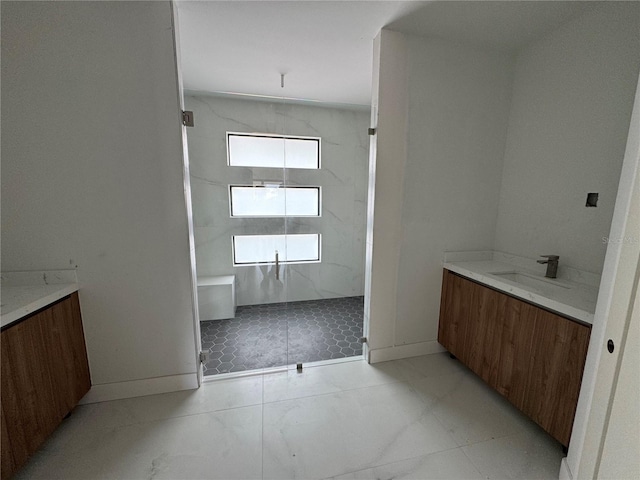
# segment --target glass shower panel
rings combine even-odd
[[[288,358],[288,327],[285,314],[286,304],[286,272],[282,265],[286,263],[286,224],[284,215],[286,211],[284,185],[284,160],[285,140],[282,135],[285,129],[279,101],[260,101],[253,104],[251,108],[239,107],[239,111],[247,112],[247,116],[238,119],[234,126],[245,125],[246,131],[239,132],[228,129],[226,133],[227,153],[227,169],[233,173],[225,187],[229,210],[225,213],[233,227],[225,233],[231,237],[231,262],[237,278],[238,306],[237,351],[234,355],[245,359],[244,370],[266,370],[286,366]]]
[[[364,276],[364,257],[368,148],[368,115],[366,111],[275,99],[239,99],[227,96],[206,96],[193,102],[193,107],[206,122],[189,139],[194,155],[192,175],[198,282],[225,282],[211,287],[210,303],[214,308],[226,297],[236,306],[235,315],[213,313],[203,318],[203,349],[211,353],[206,375],[264,369],[347,357],[361,353]]]
[[[318,258],[315,262],[293,262],[286,264],[285,294],[287,303],[288,333],[288,365],[292,365],[342,359],[361,355],[363,335],[366,211],[368,168],[368,134],[369,116],[367,110],[344,106],[298,103],[286,105],[285,125],[289,126],[288,135],[309,136],[317,140],[312,150],[311,143],[304,144],[299,148],[318,155],[317,169],[297,168],[298,145],[292,142],[285,142],[285,207],[287,211],[284,228],[289,238],[315,238]],[[302,199],[296,196],[298,186],[318,189],[319,214],[315,216],[302,216],[297,213]],[[289,241],[285,246],[289,260],[300,256],[291,251],[299,246]]]

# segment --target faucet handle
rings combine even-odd
[[[547,258],[552,261],[556,261],[559,260],[559,256],[557,255],[541,255],[541,257],[546,258]]]

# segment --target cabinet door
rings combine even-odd
[[[459,276],[445,270],[444,274],[438,339],[440,343],[491,386],[567,447],[569,441],[579,393],[590,333],[590,328]]]
[[[44,318],[52,316],[50,310],[46,310],[6,330],[1,333],[1,354],[2,358],[1,369],[2,404],[4,427],[10,440],[8,444],[2,443],[2,456],[11,455],[16,466],[22,465],[56,427],[58,423],[56,401],[49,368],[49,359],[43,347],[44,341],[40,327],[40,321]]]
[[[527,383],[529,379],[529,374],[532,367],[532,348],[537,308],[512,297],[502,295],[498,314],[501,318],[501,326],[499,346],[499,359],[496,373],[495,386],[496,390],[508,399],[513,405],[522,410],[526,396]]]
[[[3,478],[10,475],[15,471],[16,467],[10,443],[9,434],[7,428],[6,417],[4,413],[4,408],[0,408],[0,415],[1,435],[0,444],[2,447],[0,458],[1,462],[0,467],[0,471]]]
[[[439,343],[445,347],[449,352],[459,358],[461,362],[467,364],[467,352],[465,349],[465,339],[466,339],[471,305],[475,284],[456,275],[444,270],[438,338]]]
[[[533,334],[532,362],[527,387],[527,393],[522,410],[554,437],[564,445],[568,446],[578,398],[590,335],[590,328],[541,309],[536,308],[535,327]]]
[[[40,326],[44,342],[44,348],[50,362],[50,373],[53,384],[57,386],[55,397],[58,416],[60,420],[74,407],[90,388],[90,379],[81,318],[77,293],[73,293],[67,300],[53,305],[50,309],[51,314],[40,319]]]
[[[531,365],[531,354],[536,312],[537,308],[484,286],[475,284],[466,334],[465,351],[466,365],[486,382],[504,396],[517,407],[522,409]]]
[[[498,313],[504,296],[493,290],[481,286],[472,282],[467,282],[471,284],[468,288],[472,290],[472,297],[465,341],[466,365],[491,386],[495,387],[495,375],[498,368],[500,357],[500,342],[502,326]]]
[[[6,329],[0,334],[1,343],[2,473],[2,479],[8,478],[13,471],[25,463],[29,457],[55,429],[64,417],[90,388],[90,380],[77,292],[68,298]]]

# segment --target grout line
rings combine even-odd
[[[479,467],[470,457],[465,451],[464,447],[460,447],[460,449],[464,456],[468,459],[470,463],[476,470],[480,475],[486,478],[488,478],[488,476],[484,474],[484,473]]]
[[[451,374],[424,376],[418,372],[421,377],[417,379],[407,378],[397,378],[389,375],[392,379],[389,381],[350,388],[351,387],[342,388],[332,391],[321,393],[311,393],[293,397],[267,401],[263,401],[267,404],[270,404],[318,396],[325,396],[344,392],[348,392],[370,388],[401,383],[409,387],[419,398],[421,402],[426,403],[415,387],[415,381],[421,382],[427,380],[436,379],[450,376]],[[399,362],[405,359],[392,360],[382,363],[390,363]],[[313,366],[314,369],[318,367],[329,367],[337,364],[331,365],[321,365]],[[466,372],[454,372],[453,375],[463,374]],[[364,358],[357,360],[358,361],[365,362]],[[370,365],[371,368],[377,368],[373,365]],[[351,362],[340,362],[343,363],[353,363]],[[288,370],[287,372],[292,371],[296,370]],[[306,373],[303,371],[302,376]],[[315,371],[321,371],[319,369]],[[331,383],[329,385],[335,385]]]
[[[92,427],[85,430],[88,431],[95,431],[97,432],[107,430],[121,429],[133,426],[142,425],[186,418],[187,417],[227,412],[234,410],[256,407],[262,405],[259,403],[252,403],[245,405],[240,405],[233,407],[189,413],[167,417],[121,424]],[[142,397],[132,397],[135,398],[144,398]],[[106,403],[105,401],[100,403]]]
[[[312,393],[295,397],[278,399],[279,400],[266,401],[263,403],[270,404],[281,403],[283,402],[302,399],[313,397],[320,397],[366,389],[367,388],[373,388],[396,384],[403,384],[413,390],[412,385],[406,381],[396,379],[386,382],[367,385],[351,388],[339,388],[338,390],[321,393]]]

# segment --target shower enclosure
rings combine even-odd
[[[368,110],[354,107],[313,105],[302,102],[221,95],[186,96],[186,107],[195,112],[196,126],[188,131],[198,281],[223,281],[234,283],[211,298],[216,305],[233,303],[238,306],[217,318],[201,318],[203,351],[209,351],[209,359],[205,364],[205,375],[261,369],[360,355],[362,334],[368,146]]]

